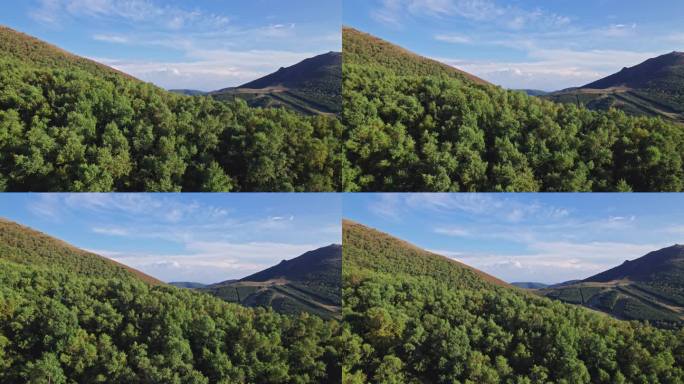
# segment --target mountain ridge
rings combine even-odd
[[[334,114],[341,113],[342,53],[332,51],[305,59],[288,67],[283,67],[272,73],[239,86],[220,89],[207,94],[218,100],[240,98],[246,100],[249,105],[257,107],[286,107],[302,113],[311,115],[320,114]]]
[[[237,302],[249,307],[266,306],[271,307],[279,312],[292,314],[302,312],[308,312],[316,314],[324,318],[337,318],[341,309],[342,246],[338,244],[331,244],[305,253],[289,260],[284,260],[273,266],[240,279],[215,283],[199,289],[230,302]]]

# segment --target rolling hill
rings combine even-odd
[[[473,75],[432,59],[423,57],[377,37],[350,27],[343,27],[343,41],[344,65],[350,64],[359,65],[378,65],[391,70],[398,75],[421,76],[449,76],[467,80],[477,84],[489,85],[489,83]]]
[[[607,110],[611,108],[618,108],[632,115],[645,116],[659,116],[669,120],[684,123],[684,52],[673,52],[646,61],[630,68],[625,67],[619,72],[578,88],[572,88],[552,93],[543,96],[556,102],[575,103],[580,103],[591,109],[600,110]]]
[[[263,306],[272,308],[279,312],[293,314],[301,312],[307,312],[316,314],[324,318],[333,318],[338,316],[341,308],[341,298],[340,285],[342,262],[342,247],[338,245],[330,245],[303,254],[291,260],[284,260],[279,264],[239,280],[232,280],[211,285],[200,290],[209,293],[230,302],[237,302],[249,307]]]
[[[74,273],[96,277],[112,279],[118,279],[126,277],[134,277],[149,284],[158,285],[164,283],[139,271],[104,257],[77,248],[60,240],[14,222],[0,218],[0,260],[36,267],[48,268],[58,266],[65,268]]]
[[[301,113],[312,115],[319,114],[335,114],[341,111],[342,54],[338,52],[331,52],[306,59],[288,68],[282,67],[276,72],[237,87],[218,90],[210,93],[213,98],[220,100],[231,100],[238,98],[246,100],[251,107],[283,107],[295,110]]]
[[[352,335],[345,346],[350,352],[342,364],[345,383],[548,383],[637,382],[647,377],[646,382],[676,382],[684,379],[684,333],[657,329],[642,323],[621,321],[588,309],[547,299],[504,283],[490,275],[449,259],[420,249],[404,241],[357,223],[343,221],[343,318]]]
[[[578,304],[607,313],[619,319],[638,320],[646,320],[663,327],[678,327],[684,324],[684,245],[675,245],[648,254],[632,261],[626,261],[618,266],[585,279],[564,286],[542,289],[538,292],[548,297],[571,303]]]

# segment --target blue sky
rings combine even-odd
[[[639,0],[383,0],[344,0],[343,23],[376,35],[418,53],[453,65],[504,87],[554,90],[583,85],[618,71],[625,66],[633,66],[649,58],[676,50],[684,51],[684,2],[676,0],[643,1]]]
[[[102,62],[142,79],[166,88],[188,88],[208,91],[242,84],[317,54],[341,49],[340,27],[342,10],[340,0],[255,0],[247,1],[225,0],[197,0],[193,1],[169,0],[22,0],[0,2],[0,23],[47,41],[76,54]]]
[[[16,194],[2,193],[0,197],[0,216],[46,233],[79,247],[116,260],[165,281],[190,281],[213,283],[229,279],[240,278],[319,247],[341,242],[341,196],[334,194],[135,194]]]
[[[587,277],[653,251],[678,243],[684,243],[684,194],[557,194],[345,194],[343,198],[343,215],[347,218],[391,234],[421,247],[463,262],[509,282],[522,281],[554,283]]]

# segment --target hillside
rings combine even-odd
[[[161,284],[150,278],[100,257],[74,248],[60,241],[13,223],[2,221],[0,225],[0,383],[157,383],[265,383],[341,383],[339,347],[345,343],[338,323],[306,314],[285,317],[265,308],[252,309],[220,300],[209,295]]]
[[[659,330],[641,323],[620,321],[587,309],[550,300],[502,283],[482,272],[417,248],[403,241],[356,223],[345,221],[343,225],[343,314],[353,336],[345,348],[351,351],[342,364],[345,383],[518,383],[678,382],[684,379],[684,331]]]
[[[673,52],[646,61],[630,68],[625,67],[619,72],[578,88],[559,91],[545,96],[550,99],[558,102],[581,103],[591,109],[604,110],[611,108],[620,109],[632,115],[647,116],[658,116],[684,124],[684,52]]]
[[[344,65],[350,64],[359,65],[378,65],[391,70],[397,75],[418,76],[448,76],[471,81],[478,84],[489,84],[489,83],[473,75],[437,61],[423,57],[377,37],[349,27],[343,27],[343,41]]]
[[[442,191],[477,192],[664,191],[684,191],[684,132],[679,125],[661,119],[630,116],[619,110],[593,111],[572,103],[555,103],[544,99],[486,84],[453,68],[416,55],[392,44],[346,27],[343,31],[344,61],[343,105],[342,122],[346,128],[342,135],[345,157],[342,186],[345,191],[438,192]]]
[[[83,70],[97,76],[122,76],[130,80],[138,81],[134,77],[105,65],[82,57],[77,56],[45,42],[28,35],[2,25],[0,25],[0,57],[11,57],[15,59],[46,67],[60,67],[64,69],[74,69]]]
[[[684,245],[676,245],[647,254],[633,261],[627,261],[616,267],[572,284],[538,291],[545,296],[574,304],[578,304],[607,313],[617,318],[633,320],[647,320],[661,327],[678,327],[684,324]]]
[[[162,191],[334,191],[340,189],[340,124],[335,116],[305,116],[288,110],[251,108],[243,101],[227,102],[200,96],[190,97],[179,95],[145,83],[105,66],[69,53],[19,32],[3,27],[0,31],[0,154],[0,191],[26,192],[71,191],[121,192]]]
[[[229,302],[237,302],[250,307],[260,306],[271,307],[279,312],[293,314],[303,312],[308,312],[316,314],[324,318],[333,318],[339,315],[341,304],[341,290],[340,286],[342,262],[342,247],[338,245],[332,245],[311,251],[290,260],[284,260],[279,264],[236,281],[232,280],[211,285],[201,290],[208,292]]]
[[[308,115],[341,113],[342,54],[338,52],[331,52],[306,59],[301,62],[287,68],[281,67],[278,71],[235,88],[227,88],[209,93],[213,98],[220,100],[231,100],[237,98],[245,99],[251,107],[285,107]]]
[[[134,277],[149,284],[156,285],[164,283],[139,271],[104,257],[79,249],[60,240],[16,223],[0,218],[0,260],[31,266],[37,266],[46,268],[57,267],[68,270],[73,273],[103,278],[114,279],[129,277]]]

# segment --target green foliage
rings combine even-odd
[[[163,285],[151,286],[133,277],[103,278],[77,274],[60,265],[47,267],[22,265],[0,259],[0,383],[32,382],[37,383],[313,383],[340,381],[339,359],[333,346],[339,336],[339,324],[312,315],[284,316],[267,309],[252,309],[224,302],[209,295]]]
[[[341,148],[339,142],[342,130],[340,122],[332,116],[305,117],[286,110],[249,108],[243,101],[219,102],[207,97],[188,97],[168,92],[136,80],[93,62],[67,54],[43,43],[7,29],[0,29],[0,188],[9,191],[332,191],[340,189]]]
[[[559,104],[481,83],[433,61],[415,56],[399,48],[352,30],[344,29],[343,101],[344,147],[346,158],[343,171],[343,189],[350,191],[559,191],[684,191],[684,132],[680,126],[659,119],[631,117],[618,110],[595,112],[569,104]]]
[[[680,383],[684,377],[684,330],[672,331],[659,330],[643,323],[620,321],[583,308],[554,301],[493,281],[489,282],[476,276],[470,281],[473,271],[458,263],[421,251],[406,243],[357,224],[345,222],[343,226],[344,252],[343,284],[344,322],[350,328],[349,349],[341,351],[345,383],[550,383]]]

